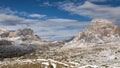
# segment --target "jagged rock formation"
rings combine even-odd
[[[81,32],[76,36],[74,38],[69,44],[69,45],[73,45],[71,44],[76,45],[83,45],[84,44],[85,45],[91,43],[98,44],[102,44],[116,41],[120,40],[120,27],[115,25],[114,24],[113,22],[103,19],[96,19],[92,20],[92,21],[88,27],[84,30],[82,31],[84,32]]]
[[[38,35],[34,35],[34,31],[33,30],[28,28],[23,28],[25,29],[20,29],[16,31],[16,35],[18,36],[22,36],[21,37],[23,41],[29,40],[40,41],[40,37]]]
[[[28,28],[23,28],[25,29],[21,29],[17,30],[17,35],[20,36],[33,35],[34,34],[33,30]]]
[[[40,41],[40,37],[37,35],[35,35],[33,30],[28,28],[23,28],[25,29],[19,29],[15,31],[11,31],[5,30],[7,31],[3,30],[5,31],[1,30],[0,33],[0,37],[3,38],[7,38],[5,37],[10,38],[21,37],[19,38],[23,41],[33,40],[31,41]]]
[[[14,31],[5,30],[1,29],[0,32],[0,58],[6,58],[10,57],[19,56],[30,53],[36,50],[37,48],[37,44],[35,44],[32,42],[38,41],[40,44],[40,37],[34,34],[33,30],[28,28],[23,28],[25,29],[21,29]]]

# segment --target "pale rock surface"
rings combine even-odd
[[[87,28],[82,31],[84,32],[81,32],[77,35],[74,37],[75,38],[68,43],[64,45],[69,45],[82,46],[84,44],[85,45],[89,44],[90,46],[91,42],[93,45],[94,43],[97,44],[103,44],[116,41],[120,40],[120,27],[115,25],[114,24],[114,23],[105,19],[96,19],[92,20],[92,21]]]
[[[120,43],[119,45],[120,41],[120,26],[115,25],[115,24],[110,21],[103,19],[95,19],[89,24],[91,25],[87,25],[89,26],[73,38],[74,39],[64,45],[64,47],[63,47],[58,51],[62,51],[62,52],[67,54],[70,55],[66,57],[70,57],[69,60],[69,61],[73,61],[81,63],[87,65],[91,64],[93,65],[97,65],[98,67],[99,68],[120,68]],[[80,68],[85,68],[84,66]]]

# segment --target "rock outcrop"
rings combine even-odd
[[[20,36],[33,35],[34,34],[33,30],[28,28],[23,28],[25,29],[20,29],[16,31],[17,35]]]
[[[40,41],[40,37],[37,35],[35,35],[33,30],[28,28],[23,28],[25,29],[19,29],[15,31],[6,31],[8,30],[4,31],[2,31],[4,30],[0,31],[0,37],[3,38],[11,38],[20,37],[22,41],[29,41],[27,40],[36,41]]]
[[[23,28],[25,29],[20,29],[15,32],[17,36],[21,36],[22,41],[32,40],[33,41],[40,41],[40,37],[37,35],[35,35],[33,30],[28,28]]]
[[[104,19],[94,19],[85,30],[82,31],[84,32],[80,32],[76,37],[75,35],[74,39],[70,42],[66,44],[69,45],[67,44],[72,45],[82,45],[85,44],[83,45],[91,43],[98,44],[102,44],[106,43],[113,42],[120,40],[120,27],[116,25],[112,22]]]
[[[20,29],[15,31],[5,30],[0,30],[0,58],[5,58],[17,56],[21,56],[25,54],[27,54],[33,52],[37,49],[37,44],[32,43],[35,42],[40,42],[40,37],[34,34],[33,30],[28,28],[23,28],[25,29]]]

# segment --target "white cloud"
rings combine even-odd
[[[106,2],[108,0],[88,0],[86,1],[95,2]]]
[[[17,11],[13,11],[8,7],[6,8],[0,7],[0,13],[11,14],[15,14],[19,12]]]
[[[27,19],[20,17],[16,15],[9,15],[2,13],[0,15],[0,26],[1,28],[5,28],[9,30],[16,30],[22,28],[30,28],[34,30],[36,34],[41,35],[39,36],[45,35],[46,37],[50,35],[51,36],[53,36],[53,38],[51,37],[52,38],[47,38],[52,40],[54,39],[55,41],[55,38],[59,39],[59,38],[63,37],[62,38],[66,37],[73,36],[77,33],[82,30],[81,28],[82,24],[81,26],[80,24],[77,20],[65,19],[58,18],[54,19],[41,20]],[[66,29],[67,26],[77,27],[79,29],[74,29],[72,30]],[[41,31],[44,30],[46,31]]]
[[[39,5],[41,6],[48,6],[46,7],[50,6],[54,6],[48,1],[47,1],[42,4]]]
[[[101,5],[97,5],[87,1],[82,5],[76,5],[73,3],[65,3],[61,5],[59,5],[61,9],[65,10],[66,11],[71,12],[71,13],[80,15],[85,16],[92,18],[103,18],[111,20],[116,22],[120,21],[120,7],[113,7],[107,6],[103,5],[105,6]]]
[[[30,14],[29,17],[37,18],[41,18],[46,17],[46,15],[34,14]]]
[[[17,16],[4,14],[0,14],[0,22],[9,21],[22,21],[23,19],[24,18],[20,18]]]
[[[53,18],[45,20],[36,19],[32,19],[20,17],[20,16],[16,14],[21,14],[21,12],[15,12],[10,9],[9,10],[11,12],[7,13],[6,11],[8,10],[3,10],[6,8],[3,9],[3,7],[1,11],[0,9],[0,28],[5,28],[9,30],[16,30],[22,28],[30,28],[34,30],[36,34],[41,35],[39,36],[53,36],[53,38],[52,37],[49,39],[52,39],[52,40],[56,38],[57,38],[57,39],[61,37],[64,38],[71,36],[73,36],[77,33],[82,30],[82,27],[80,26],[84,26],[84,23],[88,24],[88,22],[80,22],[76,20],[69,19],[55,18],[53,20]],[[26,17],[28,15],[29,17],[29,15],[33,17],[41,17],[41,15],[39,14],[34,14],[24,13],[23,11],[22,15],[23,13]],[[66,28],[67,27],[69,26],[72,27],[76,27],[76,28],[71,30]],[[44,15],[43,16],[44,18]]]

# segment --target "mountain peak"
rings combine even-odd
[[[97,19],[93,19],[92,22],[91,20],[92,24],[112,24],[114,23],[106,19],[95,18]]]
[[[114,23],[105,19],[93,19],[87,28],[85,29],[76,36],[74,38],[70,43],[69,45],[80,45],[84,43],[89,43],[102,44],[106,43],[113,42],[120,40],[120,27],[115,25],[114,24]]]

